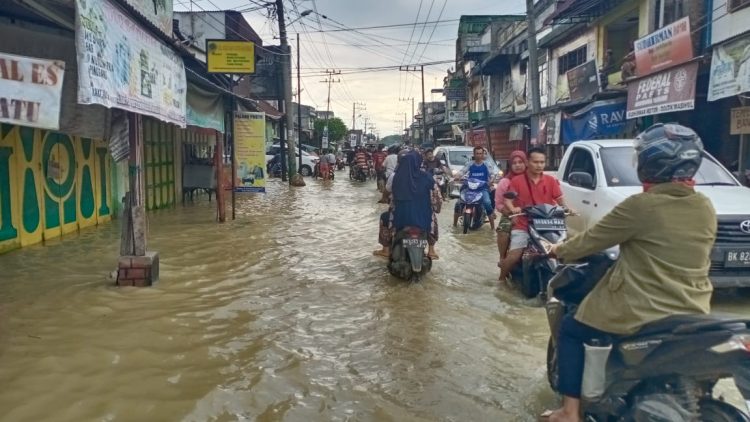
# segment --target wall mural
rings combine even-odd
[[[52,131],[0,124],[0,253],[76,232],[80,229],[110,221],[112,210],[110,179],[110,159],[106,144],[101,141],[72,136]]]

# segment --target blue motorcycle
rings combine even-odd
[[[477,230],[484,224],[485,213],[482,201],[483,192],[487,189],[487,182],[477,179],[469,178],[463,184],[460,189],[459,203],[457,205],[457,209],[459,213],[464,234],[468,233],[468,229]]]

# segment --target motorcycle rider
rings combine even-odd
[[[511,153],[505,175],[497,185],[495,193],[495,206],[501,218],[497,226],[497,240],[498,250],[500,257],[499,266],[502,259],[505,259],[510,242],[510,238],[512,222],[508,216],[511,212],[505,205],[505,198],[502,196],[509,190],[512,179],[516,176],[525,174],[527,167],[527,159],[526,155],[523,151],[517,150]]]
[[[493,180],[495,176],[493,170],[485,161],[485,151],[483,147],[479,146],[475,146],[473,150],[473,160],[465,165],[456,175],[455,180],[459,181],[464,177],[477,179],[486,182],[484,191],[482,193],[482,203],[490,223],[492,229],[495,230],[494,221],[495,217],[489,190],[490,184]],[[459,217],[461,212],[461,204],[458,200],[454,208],[454,217],[453,226],[457,226]]]
[[[553,256],[572,261],[619,244],[621,249],[619,259],[581,304],[574,317],[564,318],[559,335],[559,390],[564,396],[563,407],[549,414],[549,420],[555,422],[579,421],[580,395],[584,358],[584,342],[603,335],[612,337],[636,334],[645,324],[678,314],[709,314],[712,288],[708,275],[711,249],[716,237],[717,220],[714,208],[707,197],[695,191],[693,178],[702,163],[703,143],[692,129],[676,124],[656,124],[637,137],[635,144],[638,176],[642,183],[644,192],[627,198],[600,221],[586,231],[551,249]]]
[[[354,158],[355,164],[357,167],[357,171],[362,171],[365,175],[368,174],[369,169],[368,168],[368,158],[366,153],[363,147],[358,147]]]
[[[568,208],[562,193],[559,182],[554,176],[544,174],[546,163],[546,152],[541,148],[532,148],[528,154],[528,164],[526,174],[512,179],[508,191],[517,193],[518,197],[514,200],[505,199],[505,205],[512,214],[520,214],[525,207],[542,204],[558,205],[564,208]],[[511,232],[509,249],[505,258],[501,263],[500,281],[509,282],[508,278],[512,270],[522,258],[523,252],[528,245],[530,239],[528,231],[528,220],[525,216],[521,215],[514,218]]]
[[[380,219],[379,242],[382,248],[373,252],[375,256],[389,257],[391,244],[394,233],[408,226],[418,227],[428,233],[428,256],[433,259],[439,259],[434,247],[438,237],[438,233],[436,213],[439,213],[442,202],[439,195],[435,188],[435,183],[432,176],[420,170],[422,158],[417,152],[405,152],[399,155],[399,164],[396,172],[389,178],[386,189],[392,193],[392,200],[390,209],[382,214]]]

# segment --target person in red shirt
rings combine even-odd
[[[372,159],[373,163],[376,173],[378,185],[378,189],[381,190],[385,185],[386,181],[385,172],[385,168],[384,164],[387,154],[383,150],[385,146],[382,144],[378,144],[376,151],[372,153]]]
[[[518,197],[514,200],[505,199],[506,208],[513,214],[520,214],[522,209],[530,206],[542,204],[558,205],[567,208],[558,180],[552,176],[544,174],[546,163],[546,152],[540,148],[534,148],[529,151],[526,175],[520,175],[513,178],[508,189],[509,192],[515,192]],[[509,249],[508,253],[501,263],[500,281],[508,281],[508,276],[521,259],[524,250],[527,246],[530,239],[528,231],[528,219],[524,216],[518,216],[513,219]]]

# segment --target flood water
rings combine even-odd
[[[466,236],[450,229],[453,202],[447,203],[441,215],[440,259],[422,283],[410,286],[389,276],[384,262],[370,253],[377,247],[377,218],[382,209],[373,182],[363,185],[344,180],[346,172],[338,172],[339,180],[327,184],[308,180],[308,187],[291,190],[276,180],[269,183],[268,195],[238,196],[237,220],[221,225],[214,222],[213,205],[204,201],[149,215],[149,249],[160,251],[162,279],[152,288],[116,288],[109,276],[116,264],[119,247],[119,221],[42,247],[33,247],[0,256],[0,421],[235,421],[533,421],[541,410],[558,403],[545,382],[545,355],[548,331],[543,310],[514,292],[498,288],[494,233],[487,227]],[[746,301],[728,295],[717,302],[718,310],[749,313]]]

